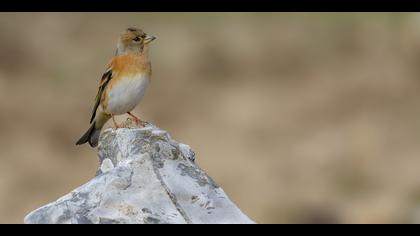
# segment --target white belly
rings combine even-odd
[[[108,105],[106,110],[111,114],[118,115],[124,114],[133,110],[141,100],[143,97],[150,82],[146,75],[142,75],[135,78],[124,79],[119,83],[114,85],[110,91],[108,96],[109,100],[108,101]]]

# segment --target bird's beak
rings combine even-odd
[[[145,44],[147,44],[151,42],[156,39],[156,37],[151,35],[147,35],[145,39],[144,38],[145,42],[144,40]]]

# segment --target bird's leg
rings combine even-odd
[[[145,123],[147,123],[141,120],[141,119],[135,116],[129,112],[126,113],[131,116],[135,122],[138,127],[139,125],[143,127],[145,127]]]
[[[112,117],[113,123],[116,129],[120,128],[124,128],[124,125],[118,125],[116,121],[115,122],[115,117],[113,114]]]

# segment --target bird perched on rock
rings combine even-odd
[[[83,136],[77,141],[76,145],[80,145],[88,142],[91,147],[97,147],[99,136],[102,128],[107,121],[112,117],[115,128],[124,127],[116,123],[114,116],[128,113],[138,125],[144,126],[144,122],[140,119],[130,113],[142,99],[149,84],[151,79],[151,63],[148,55],[149,45],[156,37],[144,33],[141,29],[130,27],[120,35],[115,56],[113,57],[100,81],[90,122],[91,126]]]

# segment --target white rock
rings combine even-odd
[[[178,143],[172,139],[167,132],[149,124],[146,128],[107,130],[101,135],[98,151],[100,162],[96,177],[56,201],[46,205],[32,212],[25,217],[24,222],[31,224],[41,223],[45,224],[56,223],[157,223],[254,223],[232,202],[221,188],[194,163],[195,154],[188,145]]]

